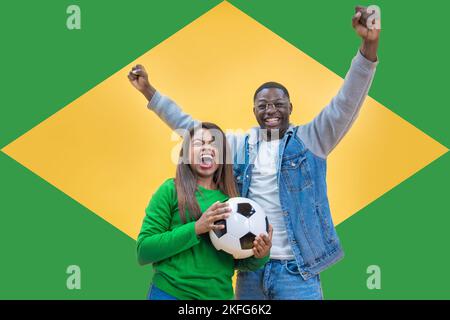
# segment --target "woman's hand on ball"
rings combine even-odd
[[[222,230],[225,226],[221,224],[216,225],[214,224],[216,221],[223,220],[229,217],[231,212],[231,208],[229,207],[228,203],[224,203],[216,202],[203,213],[200,218],[196,221],[195,226],[195,231],[197,235],[209,232],[211,230]]]
[[[269,230],[268,235],[262,234],[256,237],[254,243],[253,241],[254,246],[253,248],[254,256],[257,258],[262,258],[268,255],[270,251],[272,245],[272,241],[273,229],[272,225],[269,225]]]

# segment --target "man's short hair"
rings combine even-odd
[[[264,83],[259,87],[256,89],[253,100],[255,101],[257,94],[264,89],[273,88],[281,89],[290,100],[290,96],[288,91],[286,88],[286,87],[279,83],[275,82],[267,82],[265,83]]]

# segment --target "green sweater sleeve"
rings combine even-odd
[[[257,270],[261,268],[269,261],[270,257],[270,255],[268,255],[264,257],[259,259],[260,258],[251,257],[244,259],[235,259],[235,269],[242,271],[253,271]]]
[[[172,211],[174,204],[175,188],[172,180],[167,180],[154,194],[146,210],[146,213],[137,242],[137,254],[139,264],[143,265],[160,261],[166,259],[192,247],[200,242],[195,232],[195,222],[189,222],[177,227],[172,230],[170,228],[172,217]]]

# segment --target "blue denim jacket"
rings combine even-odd
[[[372,82],[377,63],[367,60],[359,51],[352,62],[350,69],[340,90],[327,106],[309,123],[299,126],[291,125],[279,144],[278,178],[279,196],[289,241],[302,277],[306,280],[313,277],[343,257],[343,251],[332,220],[327,194],[326,173],[326,160],[328,155],[342,139],[356,119]],[[247,197],[251,182],[253,165],[258,151],[260,137],[259,128],[255,127],[245,134],[227,134],[227,141],[230,145],[234,166],[234,172],[239,191],[243,197]],[[153,111],[174,130],[191,128],[199,122],[186,113],[171,99],[156,92],[147,107]]]
[[[314,276],[343,257],[343,251],[332,221],[327,195],[326,178],[326,160],[317,156],[307,149],[297,133],[299,127],[290,126],[279,146],[279,154],[278,171],[278,183],[280,195],[280,201],[286,226],[287,235],[302,277],[306,280]],[[252,175],[253,163],[257,153],[259,141],[254,144],[249,143],[249,134],[241,146],[243,150],[237,150],[235,156],[234,173],[241,196],[247,197]]]

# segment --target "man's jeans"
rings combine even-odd
[[[323,298],[319,275],[316,276],[306,281],[303,279],[294,260],[275,260],[271,259],[263,268],[256,271],[240,271],[237,278],[235,298],[239,300],[322,300]]]

